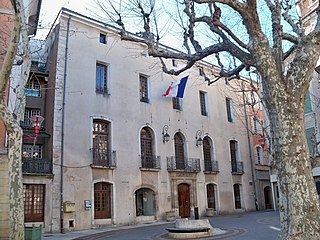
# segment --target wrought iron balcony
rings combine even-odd
[[[167,157],[167,170],[170,171],[182,170],[188,172],[200,172],[200,159],[193,158],[189,158],[179,159],[174,156],[170,156],[172,157]]]
[[[204,161],[204,168],[205,166],[204,172],[208,172],[215,173],[219,172],[219,168],[218,161]]]
[[[21,128],[25,129],[23,130],[28,130],[32,129],[33,131],[34,126],[32,122],[28,119],[24,119],[24,121],[20,121],[20,124]],[[45,131],[45,127],[42,125],[41,124],[40,131]]]
[[[28,158],[23,158],[22,161],[22,171],[23,173],[38,174],[52,174],[52,160],[48,159],[44,159]]]
[[[116,151],[111,150],[107,150],[96,148],[91,148],[90,150],[92,154],[93,164],[95,166],[106,167],[111,168],[115,168],[116,166]]]
[[[242,162],[236,161],[238,162],[232,162],[231,164],[232,170],[232,174],[243,174],[244,172],[243,166],[243,162]]]
[[[141,168],[152,169],[161,169],[160,162],[160,156],[146,156],[140,155],[141,164]]]

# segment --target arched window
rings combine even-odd
[[[235,209],[241,209],[241,198],[240,185],[238,184],[234,184],[233,189],[234,187],[234,197],[235,205]]]
[[[155,214],[155,205],[154,207],[155,200],[155,196],[154,192],[150,189],[146,188],[140,188],[142,189],[138,189],[135,194],[136,202],[136,216],[154,216]]]
[[[177,169],[185,169],[185,164],[184,155],[185,157],[184,150],[184,140],[183,135],[179,132],[174,135],[175,154],[176,166]]]
[[[243,163],[239,161],[238,143],[236,140],[231,140],[229,141],[230,149],[231,165],[232,169],[232,173],[243,173]]]
[[[32,74],[31,79],[29,79],[25,87],[25,96],[38,97],[40,97],[40,92],[41,86],[38,78],[39,77],[34,74]]]
[[[94,218],[97,219],[104,219],[111,218],[111,210],[112,200],[111,202],[112,196],[112,185],[104,182],[94,183]]]
[[[140,134],[141,148],[141,163],[143,168],[154,168],[155,166],[154,156],[153,145],[153,136],[152,132],[150,128],[145,127],[143,128],[142,129]]]
[[[207,202],[208,208],[211,208],[215,210],[215,212],[217,208],[216,207],[216,185],[214,184],[207,184],[206,189],[207,187]]]
[[[256,147],[257,161],[259,165],[263,165],[264,164],[263,157],[263,151],[262,147],[258,146]]]
[[[203,138],[203,149],[204,163],[205,171],[211,172],[218,171],[218,169],[216,169],[216,167],[213,161],[214,160],[213,157],[212,145],[210,140],[207,136]]]
[[[110,140],[110,123],[106,121],[100,120],[94,120],[93,123],[93,146],[92,150],[93,158],[93,163],[94,165],[103,166],[109,166],[111,162]]]

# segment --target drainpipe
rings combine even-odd
[[[253,188],[253,192],[255,205],[256,211],[258,211],[258,205],[257,201],[256,188],[255,173],[253,161],[252,154],[251,144],[250,137],[249,126],[247,117],[246,104],[244,90],[245,90],[243,81],[242,83],[243,100],[244,108],[245,120],[246,126],[247,136],[249,155],[250,163],[251,167],[251,171]]]
[[[64,122],[65,118],[66,92],[67,69],[68,63],[68,48],[69,38],[70,24],[71,16],[69,16],[67,24],[66,41],[65,54],[64,73],[63,82],[64,80],[63,87],[63,93],[62,114],[62,120],[61,125],[62,123],[61,130],[61,177],[60,182],[61,180],[60,197],[60,233],[64,233],[63,223],[64,215],[63,209],[63,205],[64,197],[63,199],[64,185],[64,135]]]

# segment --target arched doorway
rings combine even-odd
[[[265,207],[266,209],[270,209],[272,208],[271,201],[271,188],[268,186],[267,185],[264,189],[264,195],[265,203]]]
[[[154,192],[150,189],[146,188],[140,188],[142,189],[138,189],[135,194],[136,204],[136,216],[154,216],[155,214],[155,196]]]
[[[215,212],[217,210],[216,205],[216,186],[213,184],[207,184],[206,189],[207,187],[207,204],[208,208],[210,208],[214,209]]]
[[[188,184],[184,183],[178,185],[178,194],[179,212],[179,216],[181,216],[183,218],[190,217],[190,188]]]

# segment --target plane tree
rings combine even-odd
[[[9,192],[0,192],[0,194],[9,195],[9,214],[8,218],[9,240],[24,240],[24,213],[23,196],[22,173],[21,151],[22,147],[22,130],[20,126],[20,122],[23,118],[25,102],[24,91],[24,86],[28,77],[30,68],[31,61],[29,57],[28,39],[26,19],[24,12],[23,0],[10,0],[8,3],[11,10],[6,18],[0,18],[3,22],[0,26],[0,35],[3,37],[0,42],[1,46],[0,85],[0,118],[4,123],[8,137],[8,149],[7,153],[8,165],[8,186],[4,186],[2,189],[9,189]],[[7,103],[7,98],[10,80],[10,75],[14,65],[20,65],[21,73],[16,86],[14,90],[16,97],[14,109],[9,110]],[[7,19],[6,23],[3,19]]]

